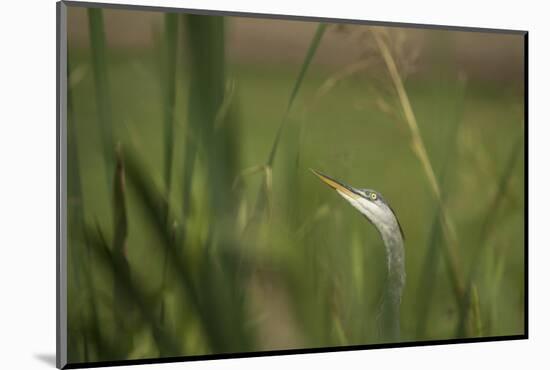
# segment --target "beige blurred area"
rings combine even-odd
[[[345,25],[331,24],[315,59],[316,64],[329,66],[340,65],[348,65],[356,62],[369,52],[368,42],[361,41],[361,34],[370,28],[383,29],[405,43],[415,58],[415,73],[429,73],[437,63],[452,63],[456,69],[470,77],[482,80],[502,80],[523,81],[524,68],[523,64],[524,54],[523,36],[518,33],[500,33],[456,31],[395,27],[375,27],[363,25]],[[242,64],[274,64],[289,63],[293,64],[301,62],[316,27],[316,22],[285,20],[226,16],[227,34],[226,50],[230,61]],[[156,37],[162,28],[163,13],[147,11],[106,9],[104,13],[105,26],[108,46],[112,49],[117,48],[129,50],[154,47]],[[82,8],[69,7],[68,26],[69,42],[72,47],[84,47],[88,45],[88,23],[86,9]]]

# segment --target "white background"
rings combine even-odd
[[[51,0],[2,1],[1,39],[0,125],[0,367],[10,369],[53,368],[55,349],[55,187],[56,181],[55,144],[56,140],[55,109],[55,1]],[[549,204],[549,160],[550,51],[549,14],[542,1],[452,1],[337,1],[271,0],[259,2],[250,0],[213,1],[126,0],[137,4],[358,19],[497,28],[521,29],[530,31],[529,60],[530,76],[529,81],[529,214],[530,280],[529,301],[530,339],[521,341],[305,355],[139,366],[140,369],[244,369],[293,367],[364,368],[375,369],[405,367],[436,369],[495,368],[499,369],[547,368],[550,333],[549,276],[549,244],[546,230]]]

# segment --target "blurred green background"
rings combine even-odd
[[[68,172],[69,287],[68,291],[69,363],[380,343],[379,311],[386,270],[383,244],[375,228],[308,171],[312,167],[354,186],[376,189],[391,203],[405,232],[407,280],[401,307],[401,342],[484,336],[524,334],[524,142],[523,39],[522,35],[377,27],[232,17],[195,16],[126,10],[104,10],[69,7]],[[419,157],[412,126],[380,45],[387,47],[404,86],[427,157]],[[429,178],[433,173],[439,193]]]

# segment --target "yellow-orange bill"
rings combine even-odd
[[[353,198],[357,198],[360,197],[349,189],[349,188],[335,180],[312,169],[309,169],[325,183],[332,188]]]

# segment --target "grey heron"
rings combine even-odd
[[[354,188],[319,172],[311,168],[311,171],[346,200],[373,224],[378,231],[385,246],[387,266],[387,274],[386,287],[384,291],[380,315],[382,329],[380,338],[384,341],[392,341],[399,340],[400,332],[400,307],[402,292],[406,281],[405,264],[404,236],[401,226],[394,211],[381,195],[374,190]]]

